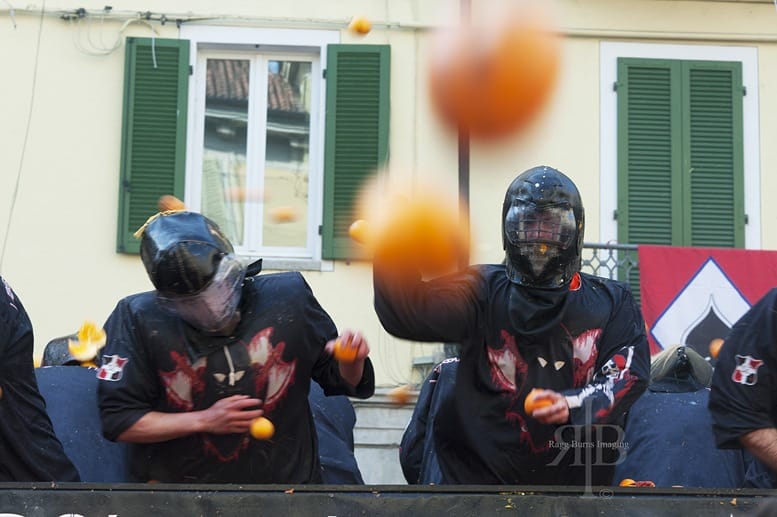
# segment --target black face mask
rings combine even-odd
[[[525,288],[519,285],[513,285],[511,289],[508,304],[508,313],[512,326],[527,335],[539,334],[556,326],[563,318],[569,298],[569,291],[567,287],[556,289],[535,289]]]
[[[513,181],[507,191],[503,206],[503,245],[506,252],[507,275],[512,282],[522,286],[541,289],[556,289],[567,285],[580,269],[584,227],[584,211],[578,190],[572,181],[559,171],[548,167],[536,167],[521,174]]]

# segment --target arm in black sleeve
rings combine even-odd
[[[127,299],[120,301],[109,317],[105,325],[107,340],[102,352],[102,364],[98,372],[98,399],[104,437],[114,442],[125,431],[153,409],[159,394],[158,380],[152,363],[136,334],[139,327],[129,307],[129,303]]]
[[[374,303],[376,312],[383,327],[391,334],[399,338],[418,341],[463,342],[470,330],[477,327],[479,307],[483,306],[482,294],[478,288],[484,282],[478,268],[472,267],[461,273],[448,275],[424,282],[418,272],[400,269],[393,264],[384,262],[377,255],[373,267],[373,275],[375,298]]]

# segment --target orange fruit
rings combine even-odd
[[[175,196],[171,195],[164,195],[159,198],[158,203],[158,208],[160,212],[168,211],[181,210],[185,210],[185,206],[183,202]]]
[[[251,424],[250,429],[250,433],[256,440],[269,440],[274,434],[275,429],[273,424],[267,417],[257,417]]]
[[[367,244],[369,237],[369,226],[367,222],[362,219],[358,219],[351,224],[348,231],[350,237],[355,241],[361,244]]]
[[[709,354],[712,359],[716,359],[724,343],[724,340],[720,338],[715,338],[710,341],[709,347]]]
[[[370,32],[372,27],[372,23],[365,17],[361,16],[354,16],[350,22],[348,28],[350,32],[360,35],[365,35]]]
[[[552,405],[553,403],[552,399],[548,398],[536,399],[537,396],[540,390],[536,388],[533,388],[526,397],[524,403],[524,409],[526,414],[530,416],[538,409]]]
[[[281,206],[275,208],[271,210],[270,215],[274,222],[279,223],[286,223],[295,221],[298,217],[297,211],[293,207],[287,206]]]
[[[619,486],[636,486],[636,481],[630,478],[624,478],[619,484]]]
[[[558,78],[561,60],[561,40],[558,31],[550,21],[551,16],[544,2],[508,1],[500,8],[495,4],[485,20],[473,20],[460,27],[438,29],[433,36],[433,59],[428,67],[430,95],[433,107],[444,123],[453,128],[465,128],[472,137],[486,140],[497,139],[516,133],[533,121],[548,102]]]
[[[343,342],[339,337],[335,342],[333,350],[333,354],[336,360],[340,362],[350,363],[356,361],[357,352],[357,348],[350,346],[351,341]]]
[[[106,334],[104,330],[91,321],[85,321],[78,331],[76,340],[68,340],[68,349],[70,354],[80,362],[91,361],[96,357],[98,352],[106,344]]]
[[[408,403],[411,397],[411,389],[409,385],[404,385],[396,387],[387,393],[387,397],[391,400],[392,403],[399,405],[404,405]]]

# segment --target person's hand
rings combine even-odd
[[[217,434],[243,433],[248,431],[253,420],[263,415],[263,409],[256,409],[261,407],[262,401],[256,398],[252,398],[247,395],[234,395],[219,400],[210,407],[202,412],[203,430],[208,433]]]
[[[535,400],[550,399],[551,405],[534,410],[531,416],[543,424],[565,424],[569,419],[569,409],[566,397],[559,393],[552,390],[539,390],[535,396]]]
[[[360,332],[346,329],[335,339],[329,341],[325,346],[325,351],[333,356],[339,365],[339,371],[342,378],[347,382],[353,386],[357,386],[361,380],[363,372],[365,360],[369,354],[369,346],[365,338]]]
[[[326,344],[325,348],[328,353],[334,356],[335,360],[341,363],[352,363],[364,360],[369,354],[369,346],[366,340],[360,332],[348,329],[346,329],[335,339],[331,340]]]

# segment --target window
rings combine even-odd
[[[601,195],[601,240],[632,244],[658,244],[756,248],[760,246],[758,143],[757,54],[754,48],[602,43],[601,51],[602,74]]]
[[[119,251],[136,253],[138,246],[128,236],[156,211],[156,199],[169,192],[184,199],[187,206],[215,220],[244,257],[263,257],[268,267],[280,269],[322,268],[322,260],[355,258],[358,251],[348,237],[347,230],[355,216],[351,210],[361,185],[387,158],[389,47],[382,45],[339,45],[337,31],[305,31],[183,26],[181,40],[127,38],[124,133],[122,153],[122,188],[119,228]]]

